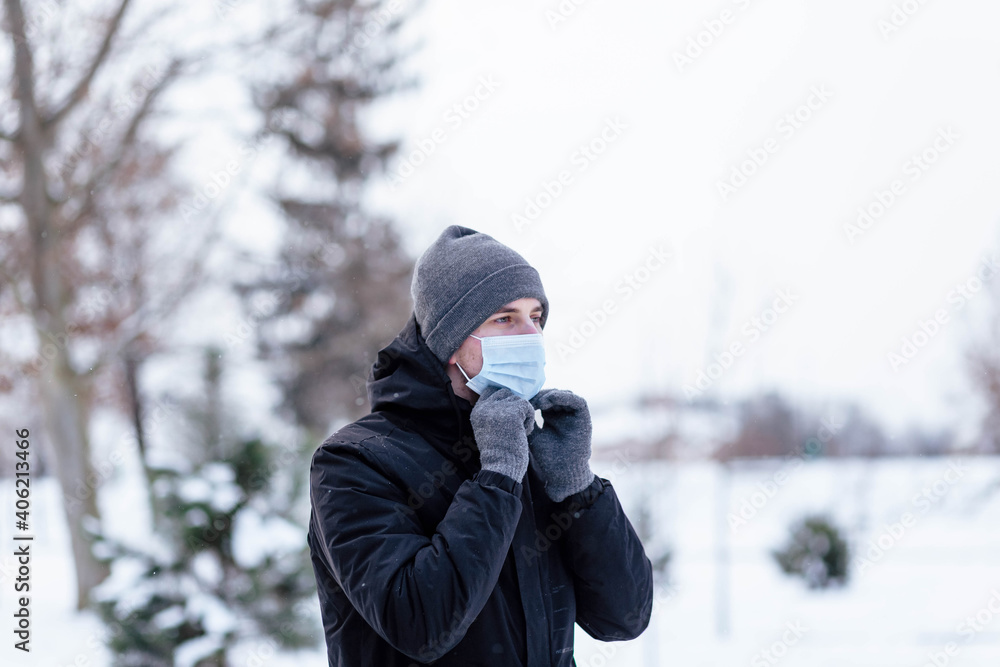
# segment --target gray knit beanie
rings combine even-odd
[[[519,254],[490,236],[462,226],[454,225],[448,227],[420,257],[415,266],[410,290],[416,319],[427,345],[443,365],[470,334],[503,305],[520,298],[535,297],[541,302],[542,312],[540,323],[543,328],[548,315],[548,304],[538,272]]]

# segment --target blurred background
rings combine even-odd
[[[412,308],[408,289],[415,259],[450,223],[473,227],[514,248],[539,270],[549,299],[546,386],[570,389],[588,399],[594,418],[594,470],[614,483],[656,567],[657,589],[650,628],[633,642],[601,644],[578,630],[578,665],[995,665],[1000,657],[1000,212],[996,199],[1000,144],[1000,5],[989,2],[729,0],[706,4],[568,0],[481,2],[3,0],[0,39],[0,414],[6,441],[0,461],[0,618],[14,614],[15,534],[33,533],[31,653],[0,646],[4,665],[325,665],[325,653],[306,541],[308,457],[330,433],[368,412],[365,380],[376,353],[401,330]],[[18,529],[14,474],[26,457],[31,471],[29,526]],[[29,453],[18,460],[15,430],[28,430]]]

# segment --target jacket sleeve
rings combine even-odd
[[[501,473],[482,471],[460,486],[444,518],[429,535],[407,503],[408,492],[385,477],[374,457],[356,445],[324,445],[314,455],[311,470],[310,491],[320,555],[352,604],[370,626],[395,649],[420,662],[432,662],[452,649],[464,636],[494,590],[521,512],[518,483]]]
[[[576,622],[591,636],[604,642],[636,638],[648,625],[652,609],[653,597],[652,566],[610,483],[605,479],[595,476],[594,482],[586,489],[565,499],[561,503],[572,519],[563,544],[564,557],[573,576],[577,607]]]

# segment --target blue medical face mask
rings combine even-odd
[[[481,371],[474,377],[470,379],[460,365],[456,363],[466,380],[469,388],[480,394],[489,386],[505,387],[527,401],[538,393],[545,381],[544,371],[545,359],[544,344],[542,334],[521,334],[483,337],[471,336],[481,341],[483,364]]]

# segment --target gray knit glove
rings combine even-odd
[[[586,401],[581,397],[568,390],[544,389],[529,401],[532,406],[542,411],[543,427],[530,438],[530,448],[541,476],[545,481],[545,492],[553,500],[558,502],[575,493],[582,491],[594,481],[594,475],[589,466],[591,451],[592,423]]]
[[[505,387],[490,386],[480,395],[471,412],[471,422],[476,442],[479,449],[482,469],[499,472],[521,482],[527,470],[529,455],[527,436],[535,427],[535,410],[528,401],[521,398]]]

